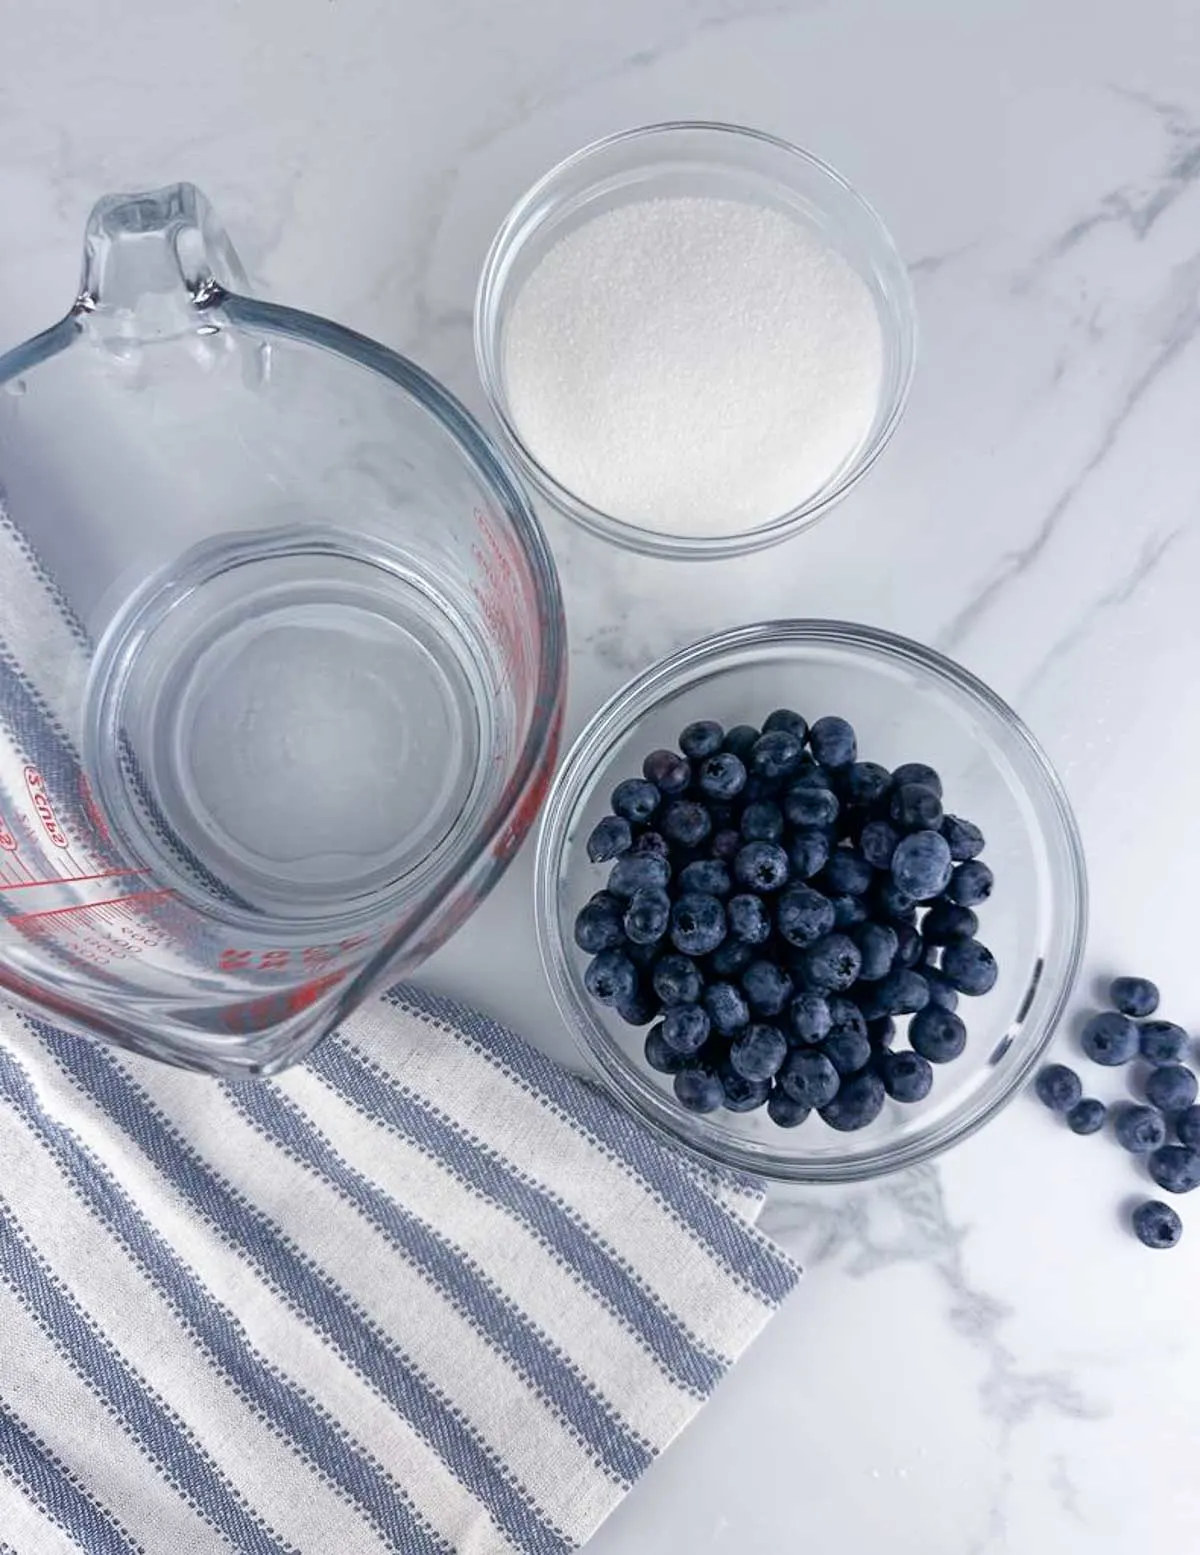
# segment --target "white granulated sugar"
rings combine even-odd
[[[560,484],[602,513],[652,529],[691,536],[728,534],[767,522],[797,506],[826,482],[860,446],[875,413],[883,369],[879,317],[867,285],[850,264],[801,221],[775,210],[727,198],[669,197],[624,204],[586,222],[550,248],[517,295],[505,333],[503,366],[513,420],[532,455]]]

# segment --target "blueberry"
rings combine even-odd
[[[698,892],[719,897],[727,896],[733,888],[729,869],[720,859],[694,860],[683,868],[678,877],[678,887],[683,892]]]
[[[833,1030],[821,1044],[821,1050],[829,1059],[839,1074],[844,1077],[854,1074],[869,1062],[872,1054],[871,1044],[867,1035],[864,1022],[861,1030],[846,1028]]]
[[[840,1077],[830,1060],[822,1053],[811,1047],[800,1047],[790,1051],[779,1072],[779,1084],[787,1096],[796,1103],[810,1108],[826,1106],[838,1092]]]
[[[703,1006],[709,1017],[713,1030],[723,1036],[730,1036],[749,1024],[750,1013],[748,1004],[740,989],[731,983],[718,982],[707,985],[703,995]]]
[[[724,1106],[729,1112],[742,1113],[753,1111],[765,1104],[770,1094],[771,1085],[769,1080],[752,1080],[741,1075],[733,1068],[731,1063],[727,1063],[718,1071],[724,1094]]]
[[[920,961],[924,948],[923,940],[916,928],[910,924],[901,922],[894,925],[894,929],[897,939],[897,947],[893,960],[893,970],[904,970],[915,969]]]
[[[921,923],[921,934],[928,945],[945,945],[954,940],[973,938],[978,931],[978,917],[970,908],[943,898],[936,901],[930,906]]]
[[[832,930],[835,918],[833,904],[824,896],[806,885],[793,885],[780,897],[776,911],[776,922],[779,933],[791,946],[806,947],[815,943]]]
[[[759,1082],[772,1079],[780,1069],[788,1053],[787,1041],[780,1029],[768,1024],[752,1024],[734,1040],[730,1049],[729,1066],[744,1079]]]
[[[877,819],[869,822],[864,826],[859,839],[859,846],[862,854],[875,869],[880,870],[890,869],[892,858],[900,835],[887,820]]]
[[[828,835],[823,831],[815,829],[801,829],[794,834],[788,850],[789,863],[793,877],[802,880],[812,879],[825,866],[831,851]]]
[[[725,1093],[721,1082],[715,1073],[705,1069],[691,1068],[676,1074],[673,1083],[674,1092],[679,1103],[688,1111],[700,1114],[710,1113],[720,1108],[725,1103]]]
[[[894,1100],[904,1103],[914,1103],[923,1100],[930,1092],[933,1082],[933,1070],[928,1059],[914,1051],[902,1050],[897,1052],[885,1051],[879,1055],[876,1066],[885,1090]]]
[[[1117,1112],[1114,1131],[1118,1142],[1127,1150],[1135,1154],[1148,1154],[1164,1146],[1167,1131],[1165,1121],[1160,1113],[1151,1107],[1142,1105],[1125,1105]]]
[[[752,748],[748,764],[749,770],[755,775],[772,781],[789,777],[797,768],[803,754],[803,742],[793,734],[783,729],[764,733]]]
[[[710,849],[713,857],[730,864],[743,844],[744,839],[740,831],[729,828],[722,828],[712,838]]]
[[[1150,1020],[1142,1025],[1138,1034],[1138,1042],[1141,1055],[1153,1064],[1173,1064],[1183,1056],[1187,1043],[1187,1034],[1179,1025],[1161,1020]]]
[[[1143,1245],[1157,1250],[1168,1249],[1176,1245],[1181,1238],[1183,1229],[1181,1219],[1173,1209],[1160,1201],[1145,1201],[1133,1211],[1132,1223],[1135,1234]]]
[[[695,962],[685,955],[669,953],[660,958],[655,964],[652,975],[652,985],[664,1008],[698,1003],[703,991],[703,977]]]
[[[1181,1143],[1191,1149],[1200,1151],[1200,1105],[1191,1105],[1175,1119],[1176,1134]]]
[[[781,731],[791,734],[803,745],[808,736],[808,723],[800,714],[788,709],[778,709],[769,714],[763,725],[763,734]]]
[[[1156,985],[1148,979],[1131,976],[1115,978],[1110,985],[1109,994],[1114,1007],[1121,1013],[1133,1018],[1144,1018],[1154,1014],[1159,1004],[1159,991]]]
[[[621,947],[626,955],[640,971],[650,972],[657,960],[662,947],[657,941],[647,944],[640,944],[627,940],[625,944]]]
[[[1149,1173],[1158,1186],[1171,1193],[1184,1193],[1192,1191],[1200,1184],[1200,1153],[1182,1145],[1165,1145],[1151,1153],[1148,1159]]]
[[[913,970],[901,969],[892,971],[880,981],[863,985],[858,1001],[864,1015],[869,1022],[885,1016],[914,1013],[924,1009],[929,1003],[928,987],[923,977]]]
[[[701,792],[709,798],[720,801],[732,800],[746,787],[747,771],[741,759],[731,752],[725,751],[706,758],[699,766],[697,782]]]
[[[932,1063],[946,1063],[958,1058],[966,1048],[966,1026],[957,1014],[938,1005],[928,1003],[913,1015],[908,1034],[911,1048]]]
[[[679,742],[681,750],[692,761],[700,761],[720,750],[725,737],[722,725],[712,721],[698,721],[690,724],[682,731]]]
[[[628,851],[633,842],[632,829],[627,819],[610,814],[598,822],[588,838],[586,849],[589,860],[594,863],[607,862]]]
[[[891,820],[901,831],[912,832],[925,829],[934,830],[940,827],[943,817],[942,805],[938,794],[932,789],[918,783],[908,783],[893,790],[889,810]],[[946,844],[948,857],[950,847]]]
[[[800,783],[790,787],[784,801],[784,812],[789,822],[797,828],[825,828],[833,825],[839,813],[840,806],[837,797],[831,789],[816,784]]]
[[[889,925],[868,921],[857,927],[852,936],[859,948],[861,957],[860,979],[865,982],[878,981],[890,971],[898,948],[898,940],[895,928]]]
[[[834,715],[818,719],[811,727],[809,733],[810,748],[817,761],[824,766],[835,769],[847,766],[854,762],[857,756],[857,744],[854,728],[845,720]]]
[[[644,779],[630,778],[618,784],[611,795],[611,806],[616,815],[633,824],[640,825],[648,822],[658,807],[661,797],[657,787]]]
[[[939,970],[925,965],[920,972],[927,985],[930,1003],[951,1011],[957,1010],[959,996],[955,988]]]
[[[892,778],[887,769],[876,763],[856,761],[844,770],[842,790],[847,803],[857,807],[873,806],[881,802],[890,790]]]
[[[778,1085],[774,1085],[767,1103],[767,1113],[776,1125],[786,1128],[794,1128],[805,1122],[811,1114],[811,1107],[796,1102]]]
[[[1082,1098],[1082,1084],[1077,1074],[1067,1066],[1060,1064],[1050,1064],[1040,1070],[1035,1081],[1035,1090],[1039,1099],[1050,1110],[1060,1113],[1068,1113]]]
[[[941,799],[943,792],[942,780],[936,770],[924,763],[912,762],[897,767],[891,775],[893,784],[898,788],[908,785],[919,785],[932,790],[936,797]]]
[[[1079,1135],[1090,1135],[1101,1130],[1107,1118],[1107,1109],[1104,1103],[1094,1098],[1083,1098],[1070,1108],[1066,1115],[1066,1120],[1071,1131]]]
[[[777,844],[762,842],[746,843],[735,858],[733,866],[734,874],[741,885],[747,889],[763,893],[771,893],[781,890],[789,879],[790,871],[788,856],[784,849]]]
[[[670,877],[670,867],[668,862],[656,854],[636,854],[631,852],[618,858],[609,874],[607,890],[614,896],[629,900],[640,890],[665,888]]]
[[[672,843],[687,849],[698,848],[710,834],[713,828],[711,816],[703,804],[693,800],[675,799],[668,802],[664,810],[660,824],[663,835]]]
[[[631,854],[635,856],[653,856],[665,860],[669,859],[670,848],[666,839],[657,831],[651,829],[644,831],[636,837],[630,850]]]
[[[822,889],[831,895],[861,895],[866,892],[873,879],[873,868],[862,855],[849,848],[837,848],[831,854],[822,875]]]
[[[981,860],[976,859],[959,864],[953,871],[945,893],[951,901],[968,908],[986,901],[991,895],[994,883],[994,876],[988,865]]]
[[[976,939],[954,941],[942,951],[940,971],[959,993],[969,996],[980,996],[987,993],[995,984],[998,974],[998,965],[992,952]]]
[[[937,831],[919,830],[905,835],[897,845],[891,864],[892,879],[899,889],[917,901],[929,900],[941,894],[949,882],[953,868],[948,844]]]
[[[755,949],[752,945],[741,940],[729,937],[708,957],[708,965],[712,973],[719,978],[727,978],[740,975],[755,957]]]
[[[728,927],[731,934],[748,945],[760,945],[770,937],[771,929],[770,917],[761,898],[755,893],[736,894],[727,904]]]
[[[745,764],[748,760],[754,745],[761,736],[761,731],[753,726],[745,725],[738,725],[728,731],[723,742],[724,751],[734,755]]]
[[[622,951],[611,949],[598,953],[589,964],[584,975],[585,986],[592,997],[603,1005],[614,1006],[633,997],[638,987],[638,975],[636,967]]]
[[[666,933],[670,921],[671,901],[666,892],[659,888],[644,888],[637,891],[630,900],[624,919],[625,932],[630,941],[639,944],[652,944],[662,939]]]
[[[665,1040],[663,1023],[659,1023],[651,1027],[646,1035],[644,1043],[644,1054],[647,1062],[651,1068],[662,1074],[673,1075],[681,1072],[688,1066],[689,1056],[670,1047]]]
[[[783,1011],[794,992],[793,981],[786,971],[774,961],[759,959],[751,962],[741,975],[741,985],[751,1009],[757,1016],[776,1017]]]
[[[873,1048],[877,1050],[889,1048],[894,1040],[897,1029],[894,1019],[890,1016],[882,1016],[867,1021],[868,1036]]]
[[[867,1126],[877,1118],[885,1103],[885,1088],[879,1076],[871,1070],[864,1070],[843,1081],[836,1096],[819,1111],[827,1125],[839,1131],[856,1131]]]
[[[841,895],[830,898],[834,908],[834,927],[840,930],[849,930],[865,922],[868,917],[867,905],[861,896]]]
[[[643,776],[657,787],[662,794],[670,796],[680,794],[688,788],[692,777],[690,762],[679,753],[665,749],[659,749],[648,754],[643,761]]]
[[[1147,1100],[1154,1106],[1167,1113],[1176,1113],[1184,1111],[1195,1103],[1199,1089],[1196,1078],[1190,1070],[1180,1065],[1165,1065],[1154,1068],[1146,1079],[1144,1089]]]
[[[1125,1064],[1133,1058],[1138,1051],[1138,1029],[1127,1017],[1115,1012],[1103,1012],[1090,1018],[1083,1030],[1080,1043],[1088,1057],[1098,1064],[1109,1067]],[[943,956],[943,968],[947,970]]]
[[[600,893],[581,909],[575,920],[574,929],[575,944],[587,954],[595,954],[619,946],[625,938],[623,923],[623,903],[608,893]]]
[[[871,901],[878,915],[896,922],[914,923],[916,916],[916,900],[897,885],[890,875],[881,876],[874,882],[871,893]]]
[[[811,990],[819,992],[841,991],[847,989],[857,980],[861,965],[861,956],[857,946],[849,937],[841,933],[829,933],[804,951],[801,960],[805,985]]]
[[[760,801],[746,806],[741,818],[741,835],[747,841],[780,842],[784,833],[784,816],[778,805],[769,801]]]
[[[676,949],[687,955],[698,956],[714,951],[725,937],[726,931],[725,911],[719,899],[703,893],[687,893],[677,899],[672,909],[671,937]]]
[[[953,815],[945,815],[941,830],[950,848],[952,859],[956,862],[962,862],[975,857],[984,850],[985,840],[982,831],[972,822]]]
[[[791,1001],[788,1011],[789,1028],[793,1037],[799,1042],[806,1045],[816,1045],[830,1032],[832,1025],[832,1014],[828,1003],[823,995],[807,991],[799,994]]]
[[[653,992],[640,983],[629,997],[621,1000],[615,1005],[616,1012],[623,1021],[632,1026],[639,1027],[646,1026],[660,1014],[660,1004]]]
[[[857,1003],[851,995],[830,995],[827,1001],[831,1020],[830,1036],[848,1033],[856,1033],[867,1037],[867,1024]]]

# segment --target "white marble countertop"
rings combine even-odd
[[[656,118],[715,117],[757,124],[808,146],[843,170],[884,213],[915,276],[923,339],[917,382],[905,424],[876,471],[831,520],[785,547],[731,567],[634,563],[550,518],[573,629],[571,727],[647,660],[713,628],[774,614],[840,615],[895,629],[949,651],[995,686],[1038,732],[1067,782],[1085,836],[1094,895],[1088,980],[1120,966],[1158,978],[1171,1016],[1200,1028],[1195,956],[1197,584],[1200,573],[1200,19],[1188,0],[1014,0],[1007,5],[885,0],[508,0],[211,0],[201,7],[114,0],[0,6],[0,338],[11,344],[60,314],[74,292],[81,222],[98,193],[191,177],[215,202],[261,290],[341,320],[412,354],[478,409],[468,320],[474,282],[490,233],[511,201],[547,164],[597,134]],[[1121,1229],[1120,1212],[1137,1180],[1118,1150],[1071,1139],[1026,1097],[935,1167],[855,1191],[798,1193],[772,1203],[768,1225],[808,1263],[807,1283],[702,1415],[595,1538],[595,1555],[799,1549],[831,1555],[1075,1555],[1189,1546],[1200,1511],[1194,1451],[1200,1440],[1200,1209],[1171,1256],[1151,1256]],[[563,1050],[532,942],[528,848],[494,897],[424,975]]]

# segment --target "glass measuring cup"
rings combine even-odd
[[[296,1060],[379,982],[414,966],[462,922],[504,868],[537,811],[555,756],[564,693],[565,637],[556,573],[538,523],[508,467],[468,414],[412,362],[328,321],[251,298],[234,251],[199,190],[189,185],[99,201],[87,225],[82,292],[65,320],[0,359],[0,991],[31,1012],[172,1061],[216,1073],[272,1072]]]

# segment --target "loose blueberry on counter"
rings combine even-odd
[[[666,891],[660,888],[644,888],[637,891],[630,900],[624,919],[624,927],[627,938],[637,944],[655,944],[665,936],[670,921],[671,901]]]
[[[710,1113],[719,1109],[725,1103],[725,1092],[721,1081],[716,1074],[706,1069],[690,1068],[675,1075],[673,1086],[677,1100],[686,1110],[700,1114]]]
[[[746,805],[741,818],[741,836],[747,842],[759,841],[777,844],[783,837],[785,826],[783,814],[779,806],[772,801],[759,801]]]
[[[859,840],[859,846],[862,854],[876,870],[889,870],[900,835],[887,820],[877,819],[868,822],[863,828]]]
[[[794,1128],[805,1122],[811,1114],[811,1107],[795,1102],[777,1083],[772,1089],[767,1104],[768,1115],[776,1125],[786,1128]]]
[[[742,974],[741,985],[752,1012],[758,1016],[775,1017],[785,1009],[795,990],[792,977],[774,960],[759,959],[750,963]]]
[[[1190,1105],[1174,1121],[1177,1138],[1182,1144],[1193,1150],[1200,1151],[1200,1105]]]
[[[859,1130],[867,1126],[877,1118],[884,1105],[886,1095],[883,1081],[873,1070],[865,1069],[842,1081],[836,1096],[819,1111],[827,1125],[842,1132]]]
[[[739,883],[746,889],[763,893],[771,893],[781,890],[788,882],[790,871],[788,856],[784,849],[777,844],[764,842],[749,842],[741,849],[734,859],[733,872]]]
[[[729,930],[733,936],[749,945],[765,944],[771,933],[771,921],[767,910],[761,898],[754,893],[740,893],[731,898],[726,906]]]
[[[830,1060],[822,1053],[812,1047],[799,1047],[790,1051],[779,1072],[778,1082],[787,1096],[796,1103],[811,1108],[825,1107],[836,1096],[840,1083],[840,1077]]]
[[[1140,1019],[1154,1015],[1159,1005],[1159,991],[1156,985],[1148,979],[1134,976],[1123,976],[1114,979],[1110,985],[1109,994],[1114,1007],[1121,1013],[1132,1018]]]
[[[643,763],[643,776],[652,783],[665,795],[676,795],[685,791],[690,784],[692,775],[689,761],[678,753],[664,749],[659,749],[647,755]]]
[[[654,784],[644,779],[631,778],[623,781],[616,786],[611,797],[611,807],[614,813],[634,825],[640,825],[648,822],[660,804],[661,798],[660,792]]]
[[[834,907],[825,896],[805,885],[793,885],[780,896],[776,912],[776,924],[779,934],[791,945],[802,948],[815,943],[832,930],[835,919]]]
[[[921,975],[926,982],[930,1003],[950,1011],[956,1011],[958,1004],[958,992],[939,969],[927,965],[921,968]]]
[[[722,725],[713,721],[703,720],[691,723],[681,733],[679,742],[682,753],[695,763],[721,750],[725,735]]]
[[[677,953],[667,953],[657,960],[652,973],[652,985],[665,1010],[678,1005],[696,1005],[700,999],[703,991],[702,975],[694,960]]]
[[[889,813],[892,822],[903,832],[913,832],[921,830],[935,830],[940,827],[943,817],[942,801],[934,790],[919,783],[907,783],[892,790]]]
[[[788,1011],[789,1028],[795,1040],[804,1045],[816,1045],[830,1032],[832,1025],[832,1014],[827,1000],[822,994],[808,991],[799,994],[791,1001]]]
[[[720,859],[703,859],[694,861],[683,868],[678,877],[679,888],[684,892],[696,892],[721,897],[728,896],[732,889],[732,880],[728,867]]]
[[[994,884],[994,876],[988,865],[978,858],[959,865],[954,869],[945,893],[949,899],[960,906],[970,908],[980,904],[990,897]]]
[[[808,735],[808,725],[806,720],[793,710],[782,708],[771,712],[763,723],[763,734],[783,731],[792,735],[803,745]]]
[[[951,942],[943,951],[939,970],[958,992],[969,997],[982,996],[992,989],[998,977],[998,965],[992,952],[976,939]]]
[[[705,806],[696,801],[684,799],[675,799],[667,802],[659,823],[662,832],[669,842],[686,849],[698,848],[709,836],[713,830],[711,817]]]
[[[592,955],[621,945],[625,937],[623,923],[624,904],[608,892],[599,892],[581,909],[576,918],[574,926],[575,943],[583,951]]]
[[[1089,1135],[1098,1132],[1103,1126],[1107,1117],[1107,1109],[1104,1103],[1094,1098],[1083,1098],[1070,1108],[1066,1115],[1066,1120],[1071,1131],[1079,1135]]]
[[[708,1039],[711,1029],[711,1023],[706,1010],[696,1004],[672,1005],[665,1013],[659,1028],[663,1045],[673,1052],[689,1057],[697,1053]]]
[[[736,1037],[730,1047],[729,1060],[730,1067],[745,1080],[761,1082],[773,1079],[788,1055],[788,1044],[782,1032],[773,1025],[757,1023],[751,1025]]]
[[[1162,1020],[1148,1020],[1140,1027],[1138,1035],[1139,1050],[1143,1058],[1155,1065],[1174,1064],[1183,1056],[1188,1040],[1187,1033],[1177,1024]]]
[[[748,725],[738,725],[728,731],[723,742],[723,749],[738,758],[744,765],[748,760],[753,747],[761,736],[761,730]]]
[[[772,781],[787,778],[797,770],[803,754],[803,742],[790,732],[783,730],[765,732],[752,748],[748,765],[750,772],[756,776]]]
[[[1181,1240],[1183,1227],[1179,1216],[1171,1207],[1160,1201],[1145,1201],[1134,1210],[1132,1218],[1133,1229],[1139,1241],[1147,1247],[1159,1250],[1172,1248]]]
[[[610,1007],[632,999],[638,988],[638,972],[632,961],[620,950],[608,949],[596,955],[585,970],[584,979],[586,990],[597,1002]]]
[[[956,862],[964,862],[975,857],[983,850],[985,843],[984,835],[978,826],[968,820],[949,814],[944,817],[941,830],[951,850],[952,859]]]
[[[632,829],[627,819],[614,815],[605,816],[593,829],[585,846],[589,860],[594,863],[607,862],[628,851],[633,843]]]
[[[1081,1044],[1088,1057],[1101,1066],[1114,1067],[1127,1063],[1137,1054],[1139,1047],[1139,1031],[1129,1018],[1116,1012],[1102,1012],[1091,1017],[1085,1026],[1081,1038]]]
[[[749,1025],[750,1016],[749,1006],[741,990],[732,983],[709,983],[702,996],[703,1007],[707,1011],[713,1030],[721,1035],[728,1037]]]
[[[657,1072],[668,1075],[678,1074],[688,1067],[690,1060],[688,1055],[673,1048],[665,1042],[663,1022],[651,1027],[647,1033],[644,1042],[644,1055],[649,1066]]]
[[[811,880],[825,866],[831,851],[828,835],[819,829],[807,828],[798,830],[794,835],[788,849],[789,864],[793,877],[802,880]]]
[[[890,971],[899,946],[896,929],[889,925],[866,921],[853,928],[851,936],[859,948],[861,960],[859,979],[865,982],[876,981],[884,977]]]
[[[728,978],[740,975],[755,957],[755,947],[743,940],[727,937],[708,958],[707,966],[717,978]]]
[[[745,1078],[734,1070],[730,1063],[725,1063],[718,1071],[724,1094],[724,1107],[732,1113],[744,1113],[753,1111],[765,1105],[771,1092],[770,1080],[753,1080]]]
[[[845,934],[835,932],[826,935],[801,953],[801,964],[804,983],[810,990],[824,993],[843,991],[855,984],[861,967],[861,956],[856,944]]]
[[[1199,1088],[1194,1073],[1181,1065],[1163,1065],[1153,1069],[1146,1079],[1144,1087],[1145,1095],[1150,1104],[1166,1113],[1172,1114],[1184,1111],[1195,1103]]]
[[[1147,1162],[1150,1174],[1158,1186],[1169,1192],[1180,1194],[1190,1192],[1200,1185],[1200,1153],[1183,1145],[1164,1145],[1151,1153]]]
[[[784,798],[783,807],[787,820],[795,827],[804,829],[833,827],[840,810],[839,800],[831,789],[814,783],[798,783],[791,787]]]
[[[918,1054],[933,1063],[948,1063],[959,1057],[966,1047],[966,1026],[958,1015],[938,1005],[930,1003],[913,1015],[908,1034],[911,1046]]]
[[[639,983],[632,995],[619,1001],[615,1006],[616,1013],[626,1023],[635,1027],[647,1026],[660,1012],[659,1002],[652,991]]]
[[[945,945],[954,940],[974,938],[979,928],[978,916],[969,908],[943,898],[932,903],[921,924],[921,934],[928,945]]]
[[[893,779],[888,770],[877,763],[866,761],[856,761],[843,771],[843,794],[848,804],[862,808],[878,805],[890,791]]]
[[[670,935],[676,949],[687,955],[700,956],[714,951],[726,936],[726,921],[724,908],[718,898],[700,893],[686,893],[677,899],[672,907]]]
[[[809,745],[814,756],[821,765],[835,770],[849,765],[857,759],[857,743],[854,729],[845,719],[835,716],[825,716],[813,723],[809,732]]]
[[[1116,1114],[1114,1128],[1116,1138],[1125,1149],[1134,1154],[1147,1155],[1164,1145],[1167,1133],[1165,1120],[1159,1112],[1149,1106],[1129,1104],[1121,1107]]]
[[[699,765],[697,781],[701,792],[710,799],[721,801],[733,800],[746,786],[747,770],[741,758],[729,751],[723,751],[707,758]]]
[[[850,1027],[834,1028],[821,1044],[820,1049],[843,1078],[855,1074],[871,1061],[872,1049],[864,1025],[860,1031]]]
[[[1035,1092],[1041,1102],[1052,1111],[1067,1114],[1082,1098],[1082,1083],[1075,1072],[1063,1064],[1050,1064],[1040,1070],[1035,1081]]]
[[[897,767],[891,775],[893,784],[898,788],[911,784],[915,784],[931,789],[939,800],[943,797],[943,786],[941,778],[935,769],[923,763],[911,762]]]
[[[821,889],[831,896],[845,895],[858,896],[864,894],[872,883],[874,872],[869,862],[860,854],[850,848],[840,847],[832,851],[821,876]]]
[[[930,1093],[933,1082],[933,1070],[928,1059],[914,1051],[903,1050],[895,1052],[885,1050],[876,1058],[876,1067],[888,1095],[898,1102],[913,1103],[923,1100]]]
[[[916,901],[928,901],[942,893],[950,881],[953,867],[948,844],[938,831],[917,830],[903,837],[896,847],[890,867],[892,879],[898,889]]]
[[[640,890],[665,888],[670,877],[670,866],[667,860],[654,853],[638,854],[631,852],[618,857],[609,874],[607,890],[614,896],[629,900]]]

